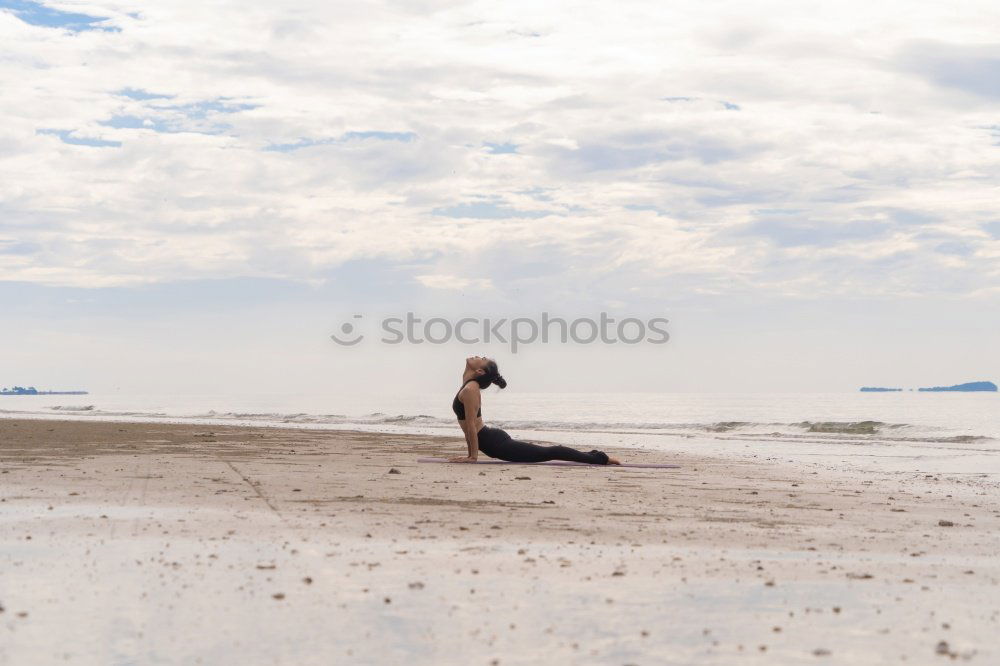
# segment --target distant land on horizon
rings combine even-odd
[[[947,386],[924,387],[916,389],[918,392],[997,392],[998,388],[995,383],[988,381],[979,381]],[[860,392],[898,392],[905,390],[901,388],[873,387],[861,387]],[[907,389],[913,391],[914,389]]]
[[[27,387],[15,386],[10,389],[6,388],[0,389],[0,395],[85,395],[89,392],[80,390],[74,391],[40,391],[33,387]]]

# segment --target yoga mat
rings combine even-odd
[[[511,462],[500,460],[478,460],[474,463],[450,463],[453,464],[491,464],[514,465],[522,465],[535,466],[539,465],[554,466],[588,466],[605,467],[650,468],[673,469],[680,468],[680,465],[668,464],[646,463],[623,463],[620,465],[608,465],[592,464],[569,461],[551,461],[531,463],[523,463]],[[425,463],[449,463],[448,459],[444,458],[418,458],[416,462]]]

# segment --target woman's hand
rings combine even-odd
[[[457,463],[475,463],[478,459],[474,457],[464,456],[459,457],[453,457],[448,459],[448,462]]]

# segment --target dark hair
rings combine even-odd
[[[492,384],[496,384],[500,389],[504,389],[507,385],[506,380],[499,374],[498,367],[495,361],[490,360],[485,369],[485,374],[475,378],[481,390],[487,388]]]

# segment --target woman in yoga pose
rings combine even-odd
[[[618,460],[598,450],[583,452],[562,445],[544,446],[512,439],[503,429],[484,426],[481,416],[481,390],[495,384],[502,389],[506,387],[506,380],[499,374],[496,362],[484,357],[474,356],[466,359],[466,365],[463,374],[463,384],[453,400],[452,408],[464,433],[468,448],[468,456],[449,458],[449,462],[475,462],[480,451],[491,457],[512,462],[540,462],[554,460],[562,460],[596,464],[621,464]]]

